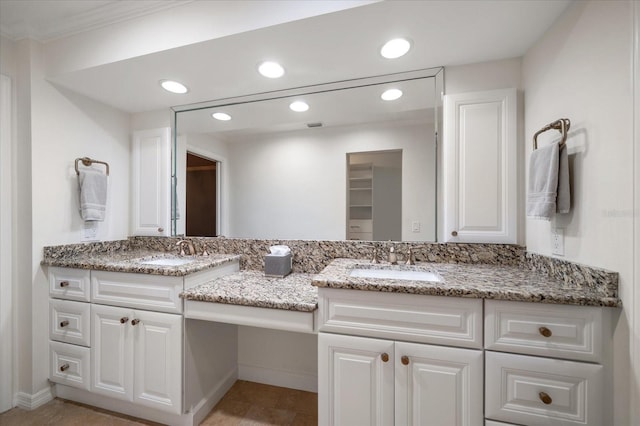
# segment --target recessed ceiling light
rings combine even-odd
[[[389,89],[387,90],[381,94],[381,98],[386,101],[390,101],[398,99],[403,95],[402,91],[398,89]]]
[[[263,76],[270,78],[278,78],[284,75],[284,69],[281,65],[276,62],[269,61],[265,61],[259,65],[258,70]]]
[[[166,90],[170,92],[179,94],[183,94],[188,92],[188,88],[184,85],[183,84],[176,81],[168,80],[161,80],[160,83],[161,87]]]
[[[302,101],[296,101],[292,103],[289,106],[291,110],[298,112],[303,112],[308,110],[310,106],[306,103]]]
[[[404,55],[409,51],[411,47],[411,43],[407,39],[401,38],[397,38],[389,41],[381,48],[380,53],[383,57],[390,59],[394,59],[400,57]]]
[[[217,113],[213,113],[212,116],[213,118],[222,121],[227,121],[231,120],[231,116],[223,112],[215,112]]]

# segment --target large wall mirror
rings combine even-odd
[[[173,215],[173,235],[279,239],[436,241],[437,135],[441,119],[442,68],[437,68],[260,94],[175,108]],[[390,89],[395,90],[383,96],[397,99],[385,100],[382,95]]]

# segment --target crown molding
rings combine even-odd
[[[141,1],[114,1],[86,11],[38,25],[38,29],[31,26],[25,21],[21,21],[13,25],[0,25],[0,34],[12,40],[16,41],[26,38],[32,39],[42,42],[47,42],[100,28],[110,25],[148,15],[193,2],[195,0],[145,0]]]

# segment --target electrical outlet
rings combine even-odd
[[[421,223],[418,221],[413,221],[412,224],[412,232],[415,233],[419,233],[421,230]]]
[[[99,224],[99,222],[95,221],[89,221],[83,223],[83,230],[82,241],[96,241],[98,240],[97,236]]]
[[[552,229],[551,238],[551,242],[552,254],[564,256],[564,230],[561,228]]]

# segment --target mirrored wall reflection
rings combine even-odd
[[[176,113],[176,199],[179,215],[175,224],[176,233],[192,236],[211,234],[242,238],[342,240],[352,238],[374,240],[435,241],[436,225],[436,159],[435,138],[438,108],[435,76],[416,77],[414,72],[409,80],[395,76],[349,82],[349,87],[315,88],[283,94],[271,94],[269,99],[253,99],[248,102],[224,101]],[[192,184],[195,165],[187,166],[189,155],[215,163],[215,184],[204,190]],[[365,164],[371,164],[371,190],[352,188],[351,172]],[[192,215],[214,224],[213,228],[194,227],[189,224]],[[353,226],[369,227],[370,231],[351,236]],[[210,200],[213,192],[216,203],[208,204],[199,200]]]

